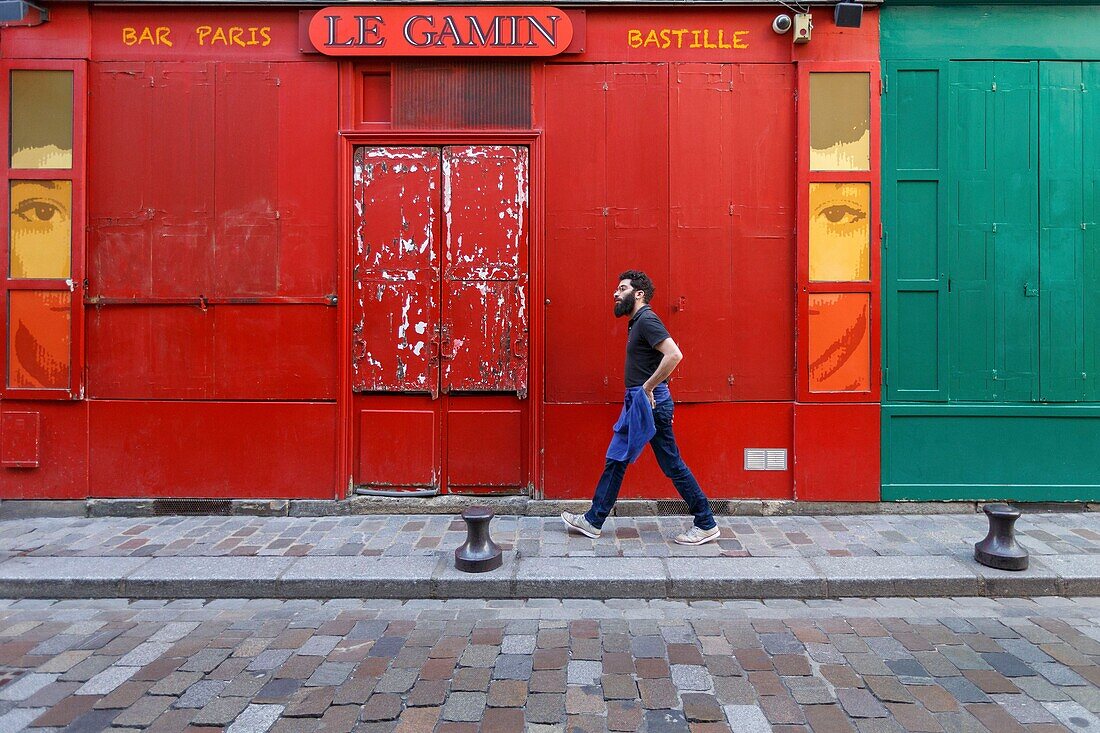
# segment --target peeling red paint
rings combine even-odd
[[[408,392],[505,391],[527,396],[527,277],[528,162],[526,148],[507,146],[467,146],[438,148],[360,147],[354,157],[352,373],[355,391]],[[437,258],[436,240],[444,241],[444,263]]]

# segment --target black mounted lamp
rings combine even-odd
[[[839,27],[847,27],[856,28],[860,27],[862,18],[863,6],[858,2],[838,2],[835,7],[834,14],[835,25]]]
[[[45,22],[49,19],[49,13],[47,9],[26,0],[0,0],[0,24],[6,25],[10,24],[17,25],[35,26]]]

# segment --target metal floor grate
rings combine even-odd
[[[178,515],[230,515],[232,505],[230,500],[216,499],[156,499],[153,504],[153,514],[157,516]]]
[[[655,513],[659,516],[691,516],[687,502],[681,499],[672,499],[655,501]],[[728,500],[716,500],[712,499],[708,501],[712,512],[715,516],[734,516],[733,503]]]

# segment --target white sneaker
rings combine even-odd
[[[595,527],[585,519],[584,514],[576,514],[563,511],[561,514],[561,518],[569,528],[574,530],[590,538],[596,539],[600,537],[601,533],[601,529]]]
[[[697,546],[716,541],[719,537],[720,531],[717,526],[713,528],[706,530],[693,526],[688,532],[677,535],[674,540],[677,544]]]

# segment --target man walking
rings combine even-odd
[[[667,380],[682,358],[682,354],[660,319],[649,306],[654,287],[649,277],[642,271],[628,270],[620,275],[614,296],[616,317],[629,317],[625,367],[626,392],[623,409],[614,427],[614,434],[607,452],[605,468],[595,490],[591,508],[584,514],[562,513],[561,517],[568,527],[591,538],[599,538],[603,524],[615,504],[627,466],[635,461],[648,441],[663,472],[673,483],[694,516],[694,525],[688,532],[677,535],[673,541],[685,545],[702,545],[718,539],[719,533],[707,499],[693,475],[680,456],[672,428],[674,406]]]

